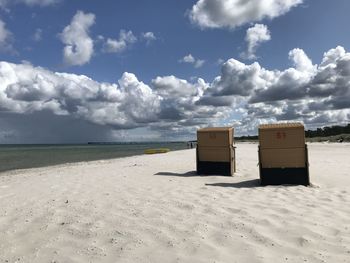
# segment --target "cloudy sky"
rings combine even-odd
[[[350,1],[346,0],[170,0],[89,0],[0,0],[0,143],[65,143],[95,141],[175,140],[194,139],[196,128],[212,125],[234,125],[238,135],[256,134],[258,124],[279,121],[302,121],[309,128],[348,123],[350,118]]]

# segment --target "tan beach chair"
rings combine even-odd
[[[285,123],[283,124],[274,124],[260,125],[259,130],[259,167],[261,184],[264,185],[295,184],[306,185],[310,185],[309,174],[308,153],[307,146],[305,143],[305,135],[304,126],[300,123]]]
[[[234,137],[234,131],[233,127],[213,127],[211,128],[205,128],[197,130],[197,145],[196,154],[197,174],[202,174],[233,175],[236,170],[235,154]]]

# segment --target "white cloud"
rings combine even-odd
[[[345,123],[350,121],[350,53],[346,53],[343,47],[338,47],[325,53],[321,65],[314,65],[302,49],[297,48],[290,51],[288,56],[295,66],[284,70],[267,70],[260,66],[257,62],[247,65],[231,58],[223,64],[221,75],[216,78],[201,98],[200,103],[227,103],[222,99],[231,96],[240,96],[244,101],[246,113],[240,122],[242,126],[248,131],[255,119],[259,119],[263,121],[275,121],[300,120],[311,126],[316,125],[321,126],[330,123]],[[333,121],[330,116],[334,117]]]
[[[302,49],[293,49],[288,54],[294,66],[283,70],[267,70],[258,63],[246,64],[234,59],[227,60],[222,67],[221,74],[210,83],[202,79],[191,82],[172,76],[157,76],[148,86],[131,73],[124,73],[117,83],[103,83],[95,81],[86,76],[73,74],[53,72],[27,63],[19,64],[0,62],[0,112],[13,112],[19,115],[46,112],[59,116],[64,116],[118,129],[148,128],[157,132],[157,134],[169,133],[175,136],[183,136],[203,125],[237,124],[241,133],[255,133],[258,124],[273,121],[302,121],[310,127],[350,122],[350,54],[342,47],[337,47],[326,52],[320,65],[313,64]]]
[[[257,49],[260,44],[268,41],[271,39],[271,35],[266,25],[260,24],[255,24],[254,26],[247,29],[245,40],[247,43],[247,50],[245,54],[243,54],[243,56],[249,59],[256,59],[256,57],[255,53]]]
[[[190,18],[192,22],[198,25],[202,28],[219,28],[223,27],[234,28],[241,25],[262,20],[266,18],[271,19],[282,15],[288,12],[293,7],[303,2],[303,0],[271,0],[267,1],[255,0],[248,0],[244,1],[240,0],[198,0],[196,4],[192,8],[190,14]]]
[[[160,95],[164,98],[182,97],[187,99],[190,98],[195,100],[196,97],[202,95],[207,86],[202,78],[196,85],[192,84],[185,80],[172,76],[158,77],[152,81],[152,85],[159,95]]]
[[[168,131],[173,130],[178,132],[191,129],[191,127],[208,124],[221,117],[226,116],[228,110],[223,107],[216,107],[212,105],[200,104],[198,103],[205,91],[209,88],[209,84],[202,79],[198,78],[196,82],[191,83],[186,80],[178,78],[174,76],[167,76],[163,77],[158,77],[152,81],[153,90],[161,97],[161,109],[158,116],[159,118],[158,122],[153,124],[152,127],[156,130],[161,130],[163,129]]]
[[[186,63],[193,64],[195,68],[199,68],[203,66],[205,62],[205,60],[200,59],[196,59],[191,55],[193,54],[189,54],[183,57],[183,58],[178,61],[181,63]]]
[[[55,73],[39,67],[34,67],[29,64],[13,64],[5,62],[0,62],[0,102],[1,108],[11,112],[18,113],[27,114],[45,110],[49,111],[57,115],[68,115],[102,125],[111,125],[124,128],[135,127],[146,121],[155,121],[159,108],[160,99],[158,95],[154,93],[150,87],[139,81],[134,74],[128,73],[124,73],[118,84],[102,83],[97,82],[85,76],[65,73]]]
[[[147,33],[142,33],[142,38],[148,43],[146,44],[150,44],[153,41],[157,40],[157,38],[153,32],[145,32]]]
[[[42,29],[38,28],[37,28],[34,33],[33,36],[33,40],[37,42],[41,41],[42,39],[42,31],[43,33]]]
[[[317,68],[301,49],[294,49],[289,52],[289,57],[295,66],[282,71],[278,70],[265,70],[259,63],[255,62],[251,64],[245,64],[235,59],[230,59],[223,64],[221,71],[221,75],[216,78],[213,82],[211,92],[215,96],[226,96],[237,95],[245,97],[250,97],[251,102],[272,101],[287,99],[296,99],[304,97],[307,92],[307,87],[318,73]]]
[[[312,62],[308,57],[303,50],[299,48],[295,48],[289,52],[289,59],[293,62],[296,69],[297,70],[302,72],[303,71],[312,73],[316,70],[316,66],[312,64]]]
[[[107,53],[120,53],[126,50],[129,46],[137,41],[137,39],[135,35],[134,35],[132,31],[129,31],[121,30],[119,35],[119,39],[114,39],[108,38],[104,44],[103,51]]]
[[[205,60],[197,59],[197,60],[194,65],[195,68],[199,68],[203,66],[205,62]]]
[[[95,15],[91,13],[86,14],[81,11],[77,11],[70,24],[71,25],[66,26],[63,31],[60,35],[61,40],[65,45],[63,52],[64,58],[64,62],[68,65],[83,65],[89,62],[94,52],[94,46],[93,41],[89,35],[89,31],[91,26],[95,23]]]
[[[199,78],[196,83],[190,83],[185,80],[179,79],[174,76],[158,77],[152,81],[152,88],[141,81],[132,73],[124,73],[117,84],[97,82],[85,76],[65,73],[56,73],[27,63],[23,64],[14,64],[6,62],[0,62],[0,101],[1,109],[10,112],[21,114],[33,114],[37,112],[48,111],[58,116],[69,116],[101,125],[108,125],[118,128],[124,128],[147,127],[152,124],[153,126],[169,124],[180,127],[183,125],[188,126],[195,123],[205,123],[208,117],[222,116],[222,111],[217,112],[214,107],[207,105],[195,105],[209,85]]]
[[[324,53],[323,58],[321,65],[322,67],[326,67],[331,64],[336,62],[338,58],[343,57],[346,55],[346,52],[344,48],[340,46],[337,46],[337,47],[328,51]]]
[[[13,38],[13,34],[6,28],[6,24],[0,18],[0,52],[3,51],[13,51],[12,43],[11,43]]]
[[[195,62],[195,58],[190,54],[185,56],[180,60],[180,62],[189,63],[193,63]]]
[[[248,96],[251,94],[252,90],[262,88],[266,85],[266,79],[271,78],[271,82],[273,80],[273,76],[269,77],[267,72],[263,69],[256,62],[250,65],[246,65],[238,60],[230,59],[222,65],[221,71],[221,75],[215,78],[211,86],[210,92],[215,96],[232,96],[230,95]]]

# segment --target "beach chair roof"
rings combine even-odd
[[[304,125],[301,123],[296,122],[294,123],[281,123],[267,124],[263,124],[259,126],[260,131],[261,130],[266,129],[271,129],[288,128],[304,128]]]
[[[198,132],[205,132],[220,131],[228,131],[233,129],[233,127],[208,127],[206,128],[198,129]]]

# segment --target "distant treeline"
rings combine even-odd
[[[248,136],[250,135],[246,136],[235,137],[235,140],[240,141],[256,141],[258,140],[258,136],[257,135],[253,136]]]
[[[308,138],[319,137],[325,137],[343,134],[350,134],[350,124],[349,124],[345,126],[335,126],[320,128],[315,129],[317,130],[308,130],[305,132],[305,136]]]
[[[345,126],[340,126],[338,125],[329,127],[327,126],[322,128],[318,128],[315,130],[309,130],[305,131],[305,134],[306,138],[322,137],[326,137],[339,135],[344,134],[350,134],[350,124],[349,124]],[[251,136],[247,135],[249,136],[245,136],[235,137],[235,140],[242,141],[255,141],[259,140],[257,135]]]

